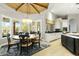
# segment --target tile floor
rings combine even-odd
[[[38,53],[33,54],[32,56],[74,56],[74,55],[61,45],[61,40],[59,38],[58,40],[51,42],[49,47],[43,50],[38,52]]]

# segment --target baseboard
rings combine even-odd
[[[50,42],[56,41],[57,40],[61,38],[59,38],[57,39],[51,40]]]

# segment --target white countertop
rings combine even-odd
[[[74,38],[79,39],[79,37],[75,35],[79,35],[79,33],[68,33],[66,34],[61,34],[67,36]]]

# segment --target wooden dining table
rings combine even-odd
[[[15,40],[20,40],[19,35],[14,35],[11,37]],[[32,34],[30,34],[29,37],[29,39],[33,39],[37,37],[36,35]]]
[[[32,44],[35,40],[37,36],[33,34],[30,34],[28,39],[31,39]],[[20,40],[19,35],[14,35],[11,37],[15,40],[19,40],[19,42],[20,44]],[[20,51],[20,46],[19,49]]]

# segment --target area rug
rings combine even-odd
[[[0,48],[0,56],[26,56],[30,56],[48,47],[42,47],[44,48],[40,47],[40,48],[36,46],[33,47],[33,49],[29,49],[28,53],[29,51],[28,55],[27,52],[23,50],[22,54],[21,55],[19,54],[19,50],[17,50],[16,46],[12,47],[11,48],[8,53],[7,51],[7,46]]]

